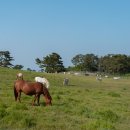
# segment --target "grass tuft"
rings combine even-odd
[[[121,97],[120,94],[114,92],[110,92],[107,94],[113,97]]]

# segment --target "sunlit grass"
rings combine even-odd
[[[50,81],[50,85],[49,91],[53,99],[52,101],[53,105],[46,108],[43,96],[41,96],[40,101],[40,106],[32,106],[31,103],[34,97],[26,96],[22,92],[21,103],[14,101],[13,89],[13,85],[16,78],[17,70],[10,69],[0,68],[0,80],[1,78],[0,87],[0,130],[7,130],[11,129],[16,130],[27,130],[25,129],[34,130],[129,130],[130,128],[130,84],[129,77],[125,78],[121,78],[120,80],[114,80],[110,77],[111,78],[105,78],[100,82],[96,80],[94,76],[79,76],[59,74],[49,74],[37,72],[33,72],[19,71],[23,73],[25,79],[29,81],[34,81],[34,76],[44,76]],[[63,86],[63,79],[67,77],[70,81],[68,86]]]

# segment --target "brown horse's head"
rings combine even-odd
[[[46,106],[48,105],[52,105],[52,98],[49,93],[47,88],[44,86],[43,87],[43,93],[45,98]]]
[[[52,99],[49,95],[49,98],[46,94],[45,96],[46,106],[51,105],[52,105],[52,101],[51,103]]]

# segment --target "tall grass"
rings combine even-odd
[[[30,97],[23,94],[21,98],[21,103],[14,101],[13,89],[13,85],[16,78],[17,70],[2,68],[0,68],[0,130],[129,130],[130,128],[130,87],[129,77],[125,78],[121,78],[119,81],[115,81],[111,78],[103,79],[103,81],[99,82],[95,80],[95,77],[91,76],[80,76],[57,74],[49,74],[37,72],[21,71],[23,74],[25,79],[29,81],[34,81],[34,76],[45,76],[50,82],[50,86],[49,91],[53,99],[52,101],[53,105],[48,107],[45,106],[45,102],[43,97],[41,95],[40,102],[40,106],[32,106],[31,103],[34,97]],[[69,78],[70,81],[69,86],[63,86],[62,84],[65,77]]]

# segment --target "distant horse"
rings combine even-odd
[[[14,92],[15,100],[16,102],[18,98],[19,102],[21,102],[20,97],[21,99],[21,92],[25,93],[27,95],[31,95],[29,96],[35,95],[32,105],[34,105],[34,104],[37,99],[37,104],[40,105],[39,103],[40,95],[43,94],[45,98],[46,105],[52,105],[51,100],[52,102],[52,99],[47,88],[41,83],[37,82],[31,83],[24,80],[16,80],[14,86]]]
[[[45,85],[46,88],[49,88],[50,85],[48,80],[46,78],[40,77],[35,77],[35,81],[38,82],[43,83],[41,84]]]
[[[65,86],[69,84],[69,79],[67,78],[66,77],[63,81],[63,85]]]
[[[101,81],[102,81],[102,79],[101,75],[97,75],[96,80]]]
[[[23,79],[23,74],[22,73],[18,73],[17,75],[17,79]]]
[[[119,80],[121,78],[119,77],[113,77],[114,80]]]

